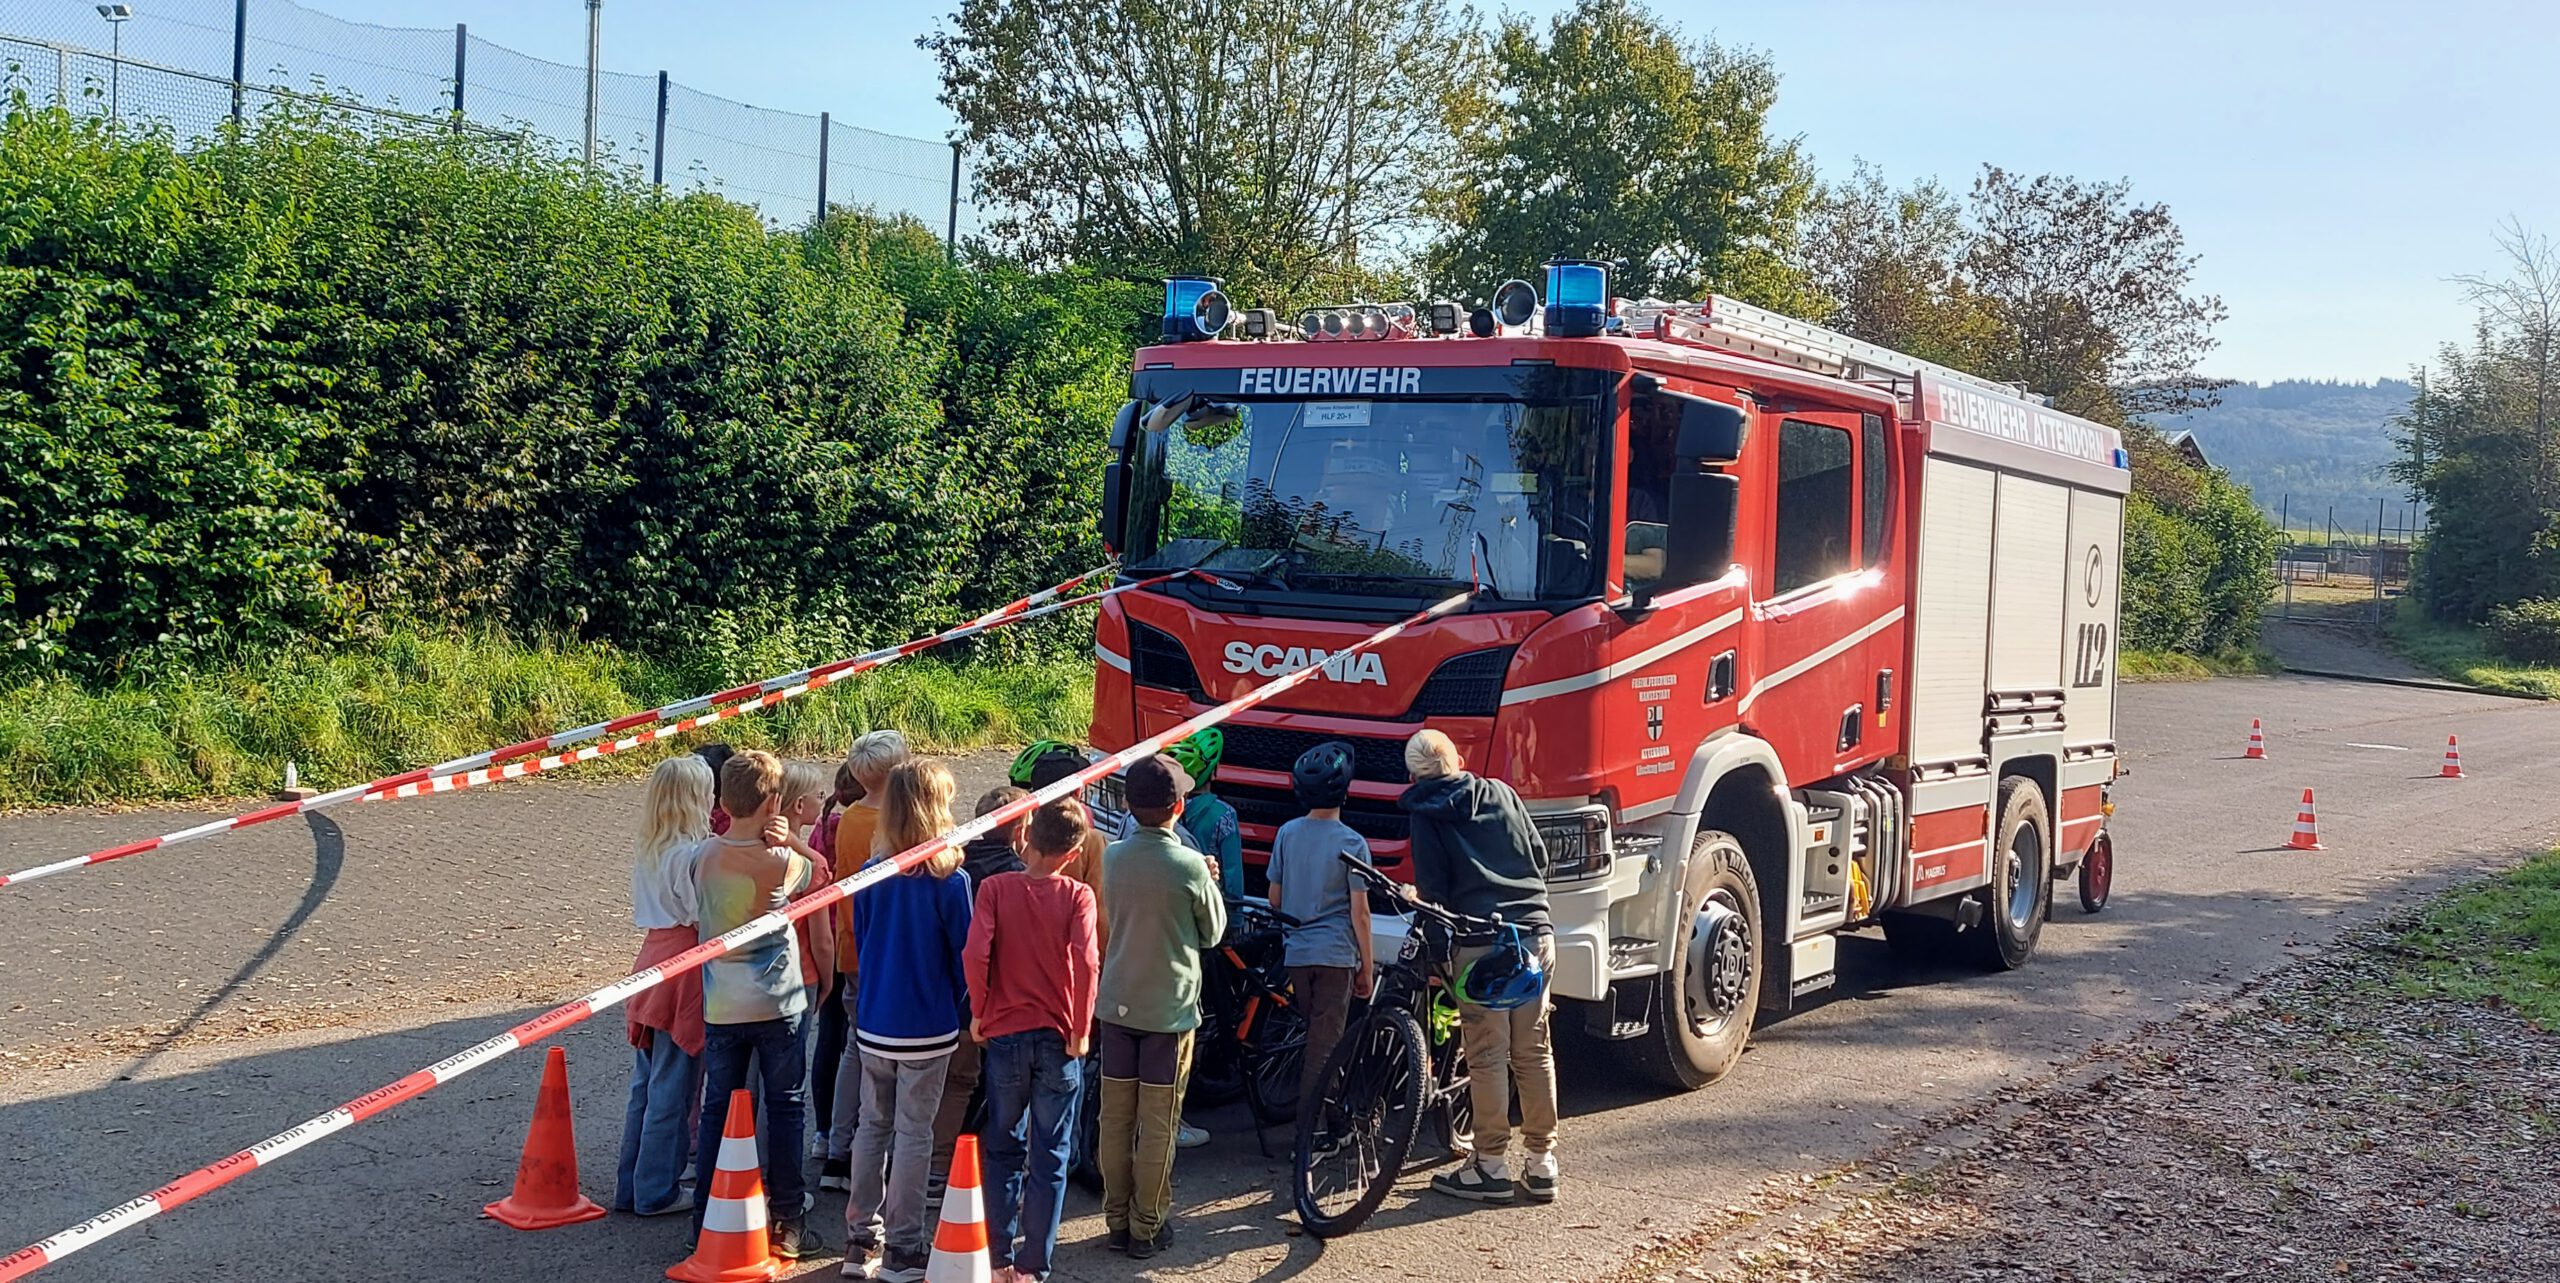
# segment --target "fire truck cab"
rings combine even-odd
[[[1351,743],[1360,769],[1346,817],[1390,873],[1405,868],[1404,740],[1426,725],[1449,733],[1475,771],[1512,783],[1533,811],[1551,857],[1556,995],[1662,1081],[1698,1087],[1732,1067],[1757,1016],[1832,984],[1839,935],[1877,925],[1896,949],[2016,968],[2034,951],[2056,881],[2108,847],[2122,510],[2130,473],[2119,435],[2021,392],[1739,303],[1608,300],[1600,265],[1550,264],[1547,292],[1507,282],[1490,307],[1367,305],[1233,316],[1210,280],[1170,283],[1163,343],[1140,351],[1104,478],[1104,534],[1131,579],[1189,566],[1205,572],[1111,599],[1097,622],[1096,745],[1123,747],[1309,662],[1328,664],[1323,681],[1229,720],[1217,791],[1239,811],[1251,865],[1292,815],[1290,763],[1326,739]],[[1333,653],[1422,606],[1472,587],[1464,608],[1346,660]]]

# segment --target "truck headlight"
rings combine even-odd
[[[1609,871],[1613,859],[1607,809],[1595,806],[1574,810],[1532,816],[1549,858],[1548,881],[1553,882],[1575,881],[1602,876]]]

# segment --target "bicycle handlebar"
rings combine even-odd
[[[1294,929],[1305,926],[1304,922],[1278,910],[1266,903],[1240,898],[1228,897],[1225,902],[1229,909],[1239,916],[1258,916],[1268,918],[1282,927]]]
[[[1466,929],[1499,931],[1506,925],[1498,918],[1484,918],[1454,912],[1418,899],[1405,896],[1400,885],[1370,863],[1344,851],[1338,857],[1357,877],[1398,900],[1402,904],[1455,930]]]

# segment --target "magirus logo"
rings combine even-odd
[[[1224,666],[1229,673],[1274,676],[1311,665],[1322,665],[1322,677],[1347,684],[1388,684],[1381,657],[1372,651],[1341,655],[1318,648],[1290,647],[1235,641],[1224,647]]]

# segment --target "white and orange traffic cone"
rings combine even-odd
[[[2321,850],[2326,849],[2318,838],[2312,788],[2304,788],[2288,848],[2300,850]]]
[[[531,1126],[523,1148],[513,1190],[507,1198],[485,1205],[483,1215],[519,1230],[540,1230],[601,1218],[608,1212],[582,1195],[565,1069],[565,1050],[557,1045],[549,1047]]]
[[[964,1134],[957,1138],[939,1219],[923,1283],[990,1283],[992,1272],[985,1208],[981,1192],[980,1162],[976,1136]]]
[[[2456,737],[2449,734],[2447,745],[2438,778],[2451,779],[2465,778],[2461,763]]]
[[[703,1212],[703,1218],[693,1254],[667,1271],[667,1277],[680,1283],[767,1283],[778,1278],[781,1269],[770,1251],[767,1206],[754,1127],[754,1100],[748,1089],[733,1091],[715,1167]]]
[[[2267,756],[2261,720],[2253,717],[2244,758],[2248,760],[2266,760]]]

